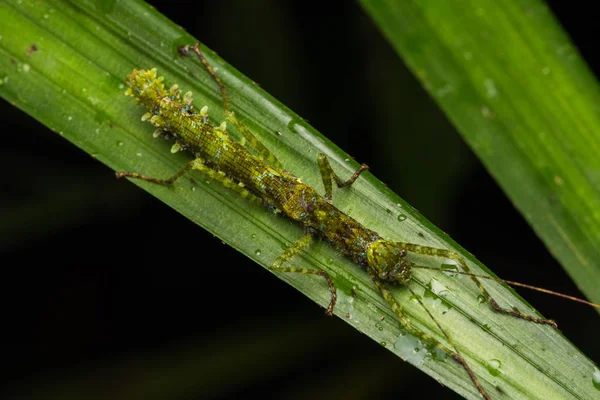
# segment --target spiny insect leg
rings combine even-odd
[[[190,170],[195,169],[197,164],[203,164],[201,159],[196,159],[187,163],[183,168],[170,178],[166,179],[162,179],[150,177],[139,173],[133,172],[116,172],[115,174],[117,178],[125,177],[147,181],[159,184],[172,184],[179,178],[183,175]]]
[[[538,324],[546,324],[557,328],[556,323],[552,320],[539,318],[524,314],[516,308],[510,309],[501,307],[493,298],[485,288],[481,282],[477,277],[470,275],[471,278],[477,286],[486,300],[493,308],[497,312],[503,313]],[[469,274],[473,274],[462,257],[454,251],[423,246],[403,242],[402,247],[408,251],[418,254],[427,255],[437,257],[445,258],[457,261],[465,272]]]
[[[128,177],[160,184],[171,184],[187,172],[191,170],[198,170],[224,185],[224,186],[237,192],[250,201],[258,203],[262,200],[247,190],[242,184],[238,183],[226,176],[223,172],[212,169],[206,166],[201,158],[196,158],[186,164],[183,168],[170,178],[166,179],[161,179],[149,177],[145,175],[134,172],[116,172],[116,178]]]
[[[223,100],[224,108],[226,112],[230,110],[230,102],[228,94],[225,86],[212,67],[205,58],[202,53],[199,47],[199,42],[191,46],[187,45],[179,47],[179,53],[184,56],[189,56],[191,51],[195,54],[219,87],[220,93]]]
[[[242,122],[238,120],[234,113],[230,108],[230,102],[228,93],[225,86],[210,64],[203,55],[199,47],[199,42],[191,46],[183,46],[179,48],[180,55],[189,56],[192,51],[197,57],[217,84],[223,100],[223,104],[225,112],[226,120],[236,127],[240,134],[247,140],[249,145],[258,153],[258,155],[272,166],[278,169],[284,169],[279,161],[251,132]]]
[[[330,202],[332,198],[332,180],[334,180],[339,188],[349,186],[354,183],[361,173],[369,169],[368,165],[362,164],[360,167],[347,181],[343,181],[333,170],[325,154],[319,153],[317,159],[325,190],[325,199]]]
[[[330,316],[333,314],[333,310],[337,299],[337,295],[335,287],[331,279],[326,271],[309,268],[281,267],[284,263],[289,261],[299,254],[299,253],[310,245],[312,241],[312,235],[306,235],[297,241],[275,260],[269,269],[278,272],[292,272],[306,274],[312,274],[321,276],[326,279],[329,287],[331,297],[330,298],[330,302],[326,310],[326,314]]]
[[[449,335],[445,331],[416,294],[409,288],[407,288],[417,300],[445,337],[449,344],[454,350],[450,349],[428,334],[419,329],[411,322],[409,317],[405,314],[403,308],[390,292],[387,284],[376,277],[373,273],[368,273],[382,294],[384,298],[398,318],[402,326],[411,334],[426,342],[430,343],[450,356],[456,361],[463,366],[480,393],[487,400],[491,399],[475,374],[467,363]]]

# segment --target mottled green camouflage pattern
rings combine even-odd
[[[226,124],[215,126],[209,120],[206,106],[198,112],[193,107],[191,94],[185,94],[182,100],[177,85],[167,90],[163,83],[163,77],[157,77],[156,69],[150,70],[134,70],[127,78],[128,89],[126,94],[135,97],[142,104],[148,108],[149,112],[143,115],[142,120],[148,120],[159,130],[159,134],[172,136],[176,142],[172,151],[189,150],[209,168],[224,173],[226,177],[239,183],[270,206],[278,210],[307,229],[310,234],[321,237],[361,266],[367,266],[367,250],[373,242],[380,239],[379,235],[345,214],[338,209],[311,187],[300,182],[296,177],[282,169],[276,169],[249,151],[227,133]]]

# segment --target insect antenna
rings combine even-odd
[[[572,301],[577,302],[596,308],[600,309],[600,304],[593,303],[584,299],[572,296],[551,290],[514,281],[484,275],[480,275],[462,271],[451,270],[451,274],[455,274],[466,275],[472,277],[494,281],[507,284],[516,287],[521,287],[540,292],[548,294],[567,299]],[[448,272],[450,271],[440,268],[416,265],[415,265],[411,268],[418,269],[423,269],[437,271]]]

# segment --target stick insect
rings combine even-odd
[[[189,151],[196,157],[173,176],[166,178],[150,177],[137,172],[116,172],[118,178],[126,177],[169,186],[192,170],[200,171],[251,201],[260,202],[277,213],[281,213],[304,228],[305,234],[273,261],[270,270],[279,273],[295,273],[321,276],[329,288],[330,298],[325,313],[332,316],[337,299],[336,286],[326,270],[307,267],[292,267],[285,265],[308,248],[316,237],[321,239],[366,270],[369,276],[405,330],[429,345],[439,349],[462,367],[481,396],[486,399],[492,398],[446,330],[437,320],[414,290],[408,284],[414,269],[432,269],[411,260],[413,255],[449,260],[457,264],[460,270],[456,273],[467,275],[478,288],[482,297],[496,312],[532,323],[556,327],[555,322],[524,313],[518,309],[503,307],[492,297],[479,278],[490,278],[474,274],[464,259],[454,251],[411,243],[388,240],[335,207],[333,195],[333,181],[339,190],[350,186],[369,168],[363,164],[347,180],[338,176],[325,155],[319,153],[317,160],[323,186],[323,194],[317,189],[305,184],[285,169],[275,155],[271,153],[237,117],[231,108],[227,89],[197,45],[180,47],[182,56],[195,55],[218,85],[224,106],[226,120],[217,126],[211,122],[206,105],[199,110],[194,107],[192,96],[189,92],[181,96],[178,84],[166,89],[156,70],[134,70],[127,78],[127,93],[148,109],[141,119],[156,126],[155,137],[164,136],[175,141],[170,152]],[[444,343],[418,328],[392,293],[391,286],[403,285],[434,322],[445,341]],[[245,138],[245,143],[236,142],[228,133],[229,123]]]

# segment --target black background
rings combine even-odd
[[[63,393],[60,397],[109,398],[229,398],[254,395],[268,397],[390,398],[420,394],[435,398],[459,397],[337,319],[325,317],[319,307],[197,226],[127,182],[114,180],[113,172],[4,101],[0,102],[3,130],[0,164],[2,175],[0,264],[3,268],[3,324],[6,337],[2,359],[11,370],[3,375],[13,395],[27,393],[33,388],[47,394]],[[330,10],[317,1],[237,1],[204,2],[154,1],[150,3],[308,121],[356,159],[369,165],[373,173],[502,277],[579,295],[572,283],[435,105],[427,96],[361,8],[353,2],[335,2]],[[557,320],[563,333],[593,359],[599,359],[598,314],[582,306],[536,294],[522,293],[542,314]],[[599,64],[597,49],[597,15],[576,2],[551,1],[551,7],[596,75]],[[431,168],[415,168],[426,157]],[[344,61],[333,74],[326,68]],[[175,239],[164,232],[179,232]]]

